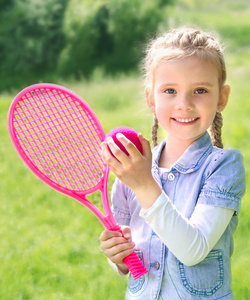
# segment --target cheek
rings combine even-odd
[[[170,111],[171,107],[170,103],[164,98],[164,96],[160,97],[158,97],[156,102],[155,100],[155,111],[160,114],[166,114]]]
[[[159,106],[156,106],[155,109],[155,113],[160,125],[161,125],[161,127],[165,129],[166,131],[169,125],[170,115],[170,110],[168,108],[164,108]]]
[[[168,108],[164,107],[161,105],[156,105],[155,107],[155,111],[156,115],[158,118],[159,119],[165,118],[169,115],[169,111]]]
[[[206,117],[203,119],[207,121],[204,121],[210,124],[210,125],[212,124],[216,114],[217,110],[217,106],[211,106],[211,105],[207,107],[204,111],[204,116]]]

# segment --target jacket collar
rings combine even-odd
[[[178,160],[178,161],[173,164],[170,171],[176,170],[184,174],[190,173],[196,171],[204,161],[211,153],[213,148],[212,142],[210,136],[207,131],[204,135],[195,141],[187,148],[183,154]],[[158,164],[162,150],[163,150],[166,144],[166,140],[163,140],[157,147],[153,149],[153,173],[158,172]]]

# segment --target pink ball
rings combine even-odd
[[[115,136],[119,133],[121,133],[133,143],[142,154],[142,146],[140,142],[138,137],[138,133],[133,129],[128,127],[122,126],[121,127],[117,127],[113,129],[107,134],[106,138],[108,137],[112,137],[114,141],[118,146],[125,154],[129,156],[129,154],[125,148],[118,140]]]

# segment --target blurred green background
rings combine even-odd
[[[123,125],[132,126],[150,139],[151,116],[144,100],[143,82],[138,68],[146,41],[158,32],[166,31],[170,27],[185,25],[197,25],[204,29],[217,31],[226,47],[225,54],[228,73],[228,81],[232,89],[229,105],[224,112],[223,137],[225,148],[239,148],[244,155],[247,178],[247,188],[249,184],[250,164],[249,116],[250,112],[250,4],[248,0],[209,0],[159,0],[153,1],[125,0],[87,1],[73,0],[8,0],[0,0],[0,299],[8,300],[19,299],[59,299],[116,300],[123,299],[126,286],[126,278],[121,278],[110,269],[104,256],[99,247],[99,237],[103,228],[92,214],[77,202],[52,190],[37,179],[27,169],[18,157],[9,140],[6,123],[8,108],[16,93],[27,85],[45,81],[61,84],[73,90],[85,99],[94,109],[106,132],[117,126]],[[237,300],[245,300],[250,299],[249,271],[250,267],[250,218],[249,189],[243,199],[238,228],[235,235],[235,251],[232,258],[233,288]],[[97,193],[89,197],[96,203],[100,203],[100,195]],[[111,173],[109,181],[109,191],[115,177]]]

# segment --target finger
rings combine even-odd
[[[152,154],[151,150],[150,143],[140,132],[138,135],[138,138],[142,146],[143,151],[143,155],[147,157],[147,158],[151,158]]]
[[[124,237],[115,237],[113,238],[108,240],[102,243],[106,251],[112,254],[116,254],[123,251],[130,249],[132,249],[135,247],[135,243],[131,241],[127,241]]]
[[[131,254],[134,250],[135,249],[130,248],[132,249],[125,250],[114,255],[108,258],[112,261],[112,262],[118,265],[122,264],[124,259]]]
[[[122,259],[128,254],[121,254],[124,252],[130,251],[131,254],[135,246],[135,243],[131,242],[129,242],[123,237],[115,237],[102,242],[101,243],[101,248],[107,257],[111,259],[116,256],[119,257],[120,257],[121,261],[115,263],[121,263]]]
[[[121,133],[118,133],[116,136],[119,141],[125,148],[129,154],[130,156],[141,155],[140,152],[134,144],[125,136]]]
[[[109,167],[110,169],[114,171],[118,169],[120,166],[120,161],[115,157],[111,154],[112,149],[111,151],[112,146],[110,146],[112,142],[111,140],[109,143],[109,144],[106,142],[102,142],[101,147],[102,149],[101,154],[104,161]]]
[[[106,241],[112,238],[117,237],[122,237],[122,233],[118,232],[120,231],[115,231],[105,230],[101,233],[101,235],[99,239],[101,242]]]
[[[108,137],[106,141],[109,148],[112,153],[118,161],[123,163],[129,160],[128,157],[119,147],[114,141],[111,137]]]
[[[106,230],[104,231],[103,231],[99,239],[101,243],[101,248],[106,254],[106,251],[120,244],[128,244],[127,247],[133,247],[136,245],[131,241],[133,240],[128,240],[124,237],[122,233],[118,231],[112,231]],[[125,249],[127,248],[125,247],[121,247]],[[119,250],[119,247],[118,248]]]
[[[109,248],[105,248],[104,251],[107,257],[112,258],[116,257],[117,258],[119,257],[121,260],[128,255],[127,252],[128,252],[132,253],[134,249],[135,245],[133,242],[128,242],[124,239],[125,242],[119,243]]]
[[[114,237],[104,241],[101,241],[101,248],[105,253],[106,254],[113,255],[119,252],[120,248],[121,250],[121,251],[134,247],[134,244],[132,242],[128,242],[124,237]],[[124,246],[119,246],[119,245],[123,245]],[[124,245],[128,244],[127,245],[127,246]]]
[[[106,159],[112,156],[110,152],[109,145],[108,147],[107,141],[106,143],[105,141],[101,143],[101,147],[102,151],[101,149],[101,154],[103,158],[103,159],[107,160]]]

